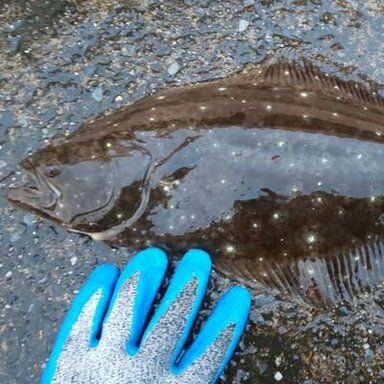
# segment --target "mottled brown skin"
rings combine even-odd
[[[213,254],[220,269],[231,276],[253,284],[256,281],[280,288],[287,284],[289,293],[298,293],[313,302],[323,295],[316,279],[310,288],[302,288],[302,276],[296,276],[291,264],[308,259],[333,261],[333,255],[382,235],[384,227],[380,221],[384,208],[384,179],[379,166],[384,138],[384,102],[375,94],[354,83],[347,83],[325,74],[308,64],[268,63],[222,80],[165,90],[105,117],[87,123],[72,135],[36,152],[21,164],[37,179],[37,189],[25,188],[10,191],[10,200],[77,231],[83,232],[113,245],[137,247],[153,244],[179,251],[192,246],[203,247]],[[331,276],[335,287],[346,275],[353,282],[352,269],[337,267],[341,277]],[[359,287],[371,284],[369,275]],[[370,165],[356,161],[360,157]]]

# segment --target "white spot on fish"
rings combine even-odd
[[[281,372],[277,371],[274,376],[274,379],[277,381],[281,381],[283,378],[283,374],[282,376]]]
[[[229,253],[233,253],[235,250],[234,246],[230,245],[226,246],[226,251]]]
[[[316,242],[316,238],[315,234],[311,233],[309,233],[306,238],[306,242],[310,244],[312,244]]]

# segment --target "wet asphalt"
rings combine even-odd
[[[384,6],[380,0],[309,0],[179,1],[17,0],[0,1],[0,263],[0,383],[24,384],[37,382],[53,344],[56,332],[74,295],[94,267],[105,262],[123,266],[131,255],[127,249],[112,250],[83,236],[72,233],[10,205],[6,198],[7,187],[27,181],[17,162],[58,135],[73,132],[87,119],[129,103],[164,87],[222,77],[273,54],[293,58],[304,57],[342,78],[384,84]],[[303,308],[265,292],[256,292],[248,332],[222,380],[228,383],[384,383],[384,306],[361,303],[328,312],[317,309]],[[210,307],[231,281],[214,274],[206,307]],[[384,290],[377,292],[377,302],[383,304]]]

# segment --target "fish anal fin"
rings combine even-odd
[[[216,268],[227,276],[240,282],[259,292],[263,290],[277,293],[294,302],[305,303],[311,306],[330,308],[341,305],[357,303],[371,295],[378,289],[384,286],[384,243],[380,238],[349,250],[337,252],[322,257],[318,256],[280,262],[276,261],[270,261],[265,258],[263,263],[258,259],[223,260],[217,259]]]

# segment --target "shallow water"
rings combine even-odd
[[[16,170],[18,161],[58,133],[72,132],[87,118],[96,116],[103,111],[129,103],[169,83],[181,84],[224,76],[251,62],[258,62],[271,52],[290,57],[304,56],[313,60],[322,68],[342,78],[384,83],[383,61],[384,51],[384,10],[379,1],[309,1],[179,2],[171,4],[145,2],[126,8],[119,6],[117,2],[67,2],[63,11],[53,12],[49,22],[36,23],[42,2],[32,2],[29,7],[18,7],[20,2],[2,3],[0,39],[1,52],[0,69],[0,137],[1,147],[0,174],[2,190],[23,180],[23,176]],[[94,266],[106,260],[123,265],[129,256],[120,250],[109,255],[104,247],[81,236],[69,233],[11,207],[2,195],[1,246],[4,255],[1,261],[2,290],[1,333],[2,339],[0,381],[23,384],[36,381],[54,338],[57,326],[61,321],[73,294]],[[278,371],[283,377],[282,382],[318,383],[323,382],[366,383],[383,381],[384,350],[383,343],[383,291],[378,290],[376,303],[358,304],[325,313],[300,307],[272,295],[260,292],[254,299],[255,306],[244,342],[227,374],[226,381],[236,383],[275,383]],[[230,282],[215,274],[213,286],[221,292]],[[217,291],[211,291],[211,301],[217,300]]]

